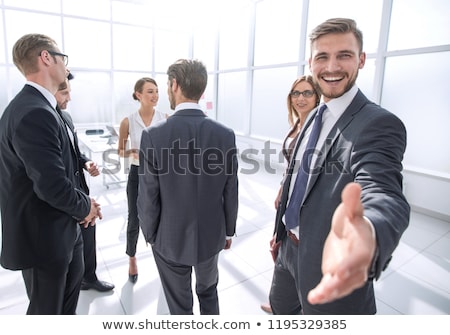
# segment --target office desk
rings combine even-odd
[[[120,157],[117,152],[117,145],[116,141],[112,141],[112,138],[105,135],[88,135],[83,131],[78,131],[77,134],[79,141],[80,151],[84,153],[88,158],[98,163],[103,180],[103,185],[108,189],[110,186],[115,184],[120,185],[126,183],[129,169],[128,160]]]

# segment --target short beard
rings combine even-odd
[[[342,96],[346,93],[355,85],[358,74],[356,74],[355,78],[347,83],[347,84],[344,88],[343,92],[341,94],[340,92],[333,94],[328,94],[319,86],[323,96],[329,99],[333,99],[338,98]]]

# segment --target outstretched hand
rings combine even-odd
[[[366,220],[363,216],[363,206],[361,200],[361,186],[356,183],[350,183],[342,190],[342,202],[336,209],[334,213],[330,232],[325,242],[322,259],[322,270],[323,276],[320,283],[308,293],[308,301],[312,304],[320,304],[330,302],[348,295],[356,289],[361,287],[366,283],[370,266],[375,253],[376,245],[375,233],[371,223]]]

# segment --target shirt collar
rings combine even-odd
[[[197,103],[187,102],[183,102],[185,103],[181,103],[176,106],[175,111],[176,112],[180,110],[189,109],[197,109],[201,110],[201,108],[199,104]]]
[[[326,103],[328,109],[332,114],[339,115],[339,116],[344,113],[344,112],[350,104],[356,95],[358,91],[358,88],[356,84],[352,87],[352,88],[341,96],[337,98],[331,100]],[[320,102],[323,103],[323,101]]]
[[[56,108],[57,104],[56,98],[55,97],[52,93],[42,86],[36,83],[31,81],[27,81],[26,84],[31,86],[37,89],[49,102],[53,108]]]

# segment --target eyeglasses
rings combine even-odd
[[[301,95],[303,95],[303,97],[308,98],[312,97],[315,93],[313,90],[298,91],[297,90],[295,91],[290,92],[290,96],[294,98],[298,98]]]
[[[48,51],[48,53],[54,56],[61,56],[63,58],[63,62],[66,67],[68,64],[68,55],[63,54],[58,52],[52,51]]]

